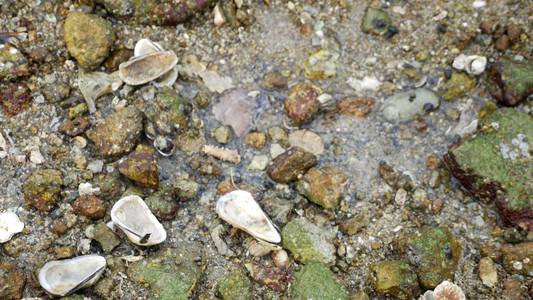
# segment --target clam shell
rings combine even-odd
[[[485,70],[487,63],[487,58],[483,56],[472,55],[467,58],[465,64],[465,71],[470,74],[473,75],[478,75],[482,74]]]
[[[153,53],[155,52],[164,51],[163,47],[158,43],[152,41],[148,39],[140,39],[136,44],[134,48],[134,57],[137,57]]]
[[[80,71],[78,79],[78,86],[83,96],[86,101],[90,113],[94,113],[96,110],[95,101],[100,97],[106,94],[111,93],[116,90],[122,85],[122,81],[119,77],[118,73],[116,72],[109,74],[102,72],[93,72],[87,73],[83,71]]]
[[[281,237],[271,221],[258,204],[249,192],[241,190],[237,190],[226,194],[219,198],[216,204],[216,211],[220,218],[234,226],[248,233],[257,239],[272,243],[278,243],[281,241]]]
[[[20,221],[18,217],[15,213],[11,212],[4,212],[0,214],[0,243],[4,243],[8,241],[16,234],[22,231],[24,227],[24,223]]]
[[[114,224],[120,228],[125,233],[129,240],[135,244],[142,246],[147,246],[159,244],[166,240],[167,234],[165,229],[150,210],[141,197],[133,195],[124,197],[115,203],[111,210],[111,218]]]
[[[136,57],[119,65],[119,76],[127,85],[139,85],[147,83],[160,77],[174,68],[179,60],[173,51],[161,51],[157,52],[151,53],[142,56]]]
[[[86,255],[69,259],[52,261],[47,262],[40,270],[38,276],[40,285],[51,294],[58,296],[65,296],[85,287],[92,285],[96,283],[105,270],[106,265],[106,261],[104,257],[97,255]]]

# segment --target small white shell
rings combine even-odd
[[[87,73],[83,71],[80,71],[78,79],[78,86],[87,104],[90,113],[94,113],[96,110],[95,101],[100,97],[106,94],[111,93],[116,90],[122,85],[122,81],[119,77],[117,72],[109,74],[102,72],[93,72]]]
[[[478,75],[482,74],[485,70],[487,63],[487,58],[483,56],[479,56],[473,55],[474,56],[469,56],[467,60],[466,59],[465,70],[466,72],[472,75]]]
[[[4,243],[8,241],[16,234],[22,231],[24,227],[24,223],[20,221],[18,217],[15,213],[11,212],[4,212],[0,214],[0,243]]]
[[[136,44],[134,50],[134,56],[137,57],[156,52],[163,51],[164,51],[163,47],[158,43],[152,41],[148,39],[140,39]]]
[[[65,296],[85,287],[92,285],[96,283],[105,270],[106,265],[106,261],[104,257],[97,255],[86,255],[69,259],[52,261],[47,262],[39,271],[39,282],[42,287],[51,294],[58,296]]]
[[[241,190],[237,190],[226,194],[219,198],[216,204],[216,211],[220,218],[221,218],[232,225],[248,233],[257,239],[272,243],[278,243],[282,240],[280,235],[270,220],[249,192]]]
[[[153,214],[141,197],[133,195],[124,197],[115,203],[111,210],[111,218],[114,224],[120,228],[125,233],[129,240],[135,244],[142,246],[147,246],[159,244],[166,240],[167,235],[166,231],[162,225]]]
[[[174,68],[179,60],[173,51],[159,51],[134,58],[119,65],[119,76],[127,85],[139,85],[147,83],[160,77]]]

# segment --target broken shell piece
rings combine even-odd
[[[163,51],[164,51],[163,47],[158,43],[152,41],[148,39],[140,39],[136,44],[134,50],[134,57],[138,57],[156,52]]]
[[[160,51],[133,58],[132,59],[119,65],[119,76],[127,85],[141,85],[156,79],[168,72],[175,67],[178,61],[176,54],[172,51]]]
[[[39,271],[39,282],[42,287],[51,294],[58,296],[65,296],[85,287],[87,287],[96,283],[105,270],[106,265],[106,261],[104,257],[97,255],[86,255],[70,259],[51,261],[47,262]]]
[[[8,241],[16,234],[22,231],[24,227],[24,223],[20,221],[20,220],[16,214],[12,212],[4,212],[0,214],[0,243],[4,243]]]
[[[487,57],[475,55],[467,56],[463,54],[459,54],[454,60],[452,65],[455,69],[460,70],[465,70],[468,74],[473,75],[478,75],[482,74],[485,70],[487,63]]]
[[[241,190],[237,190],[226,194],[219,198],[216,204],[216,211],[220,218],[229,223],[233,226],[245,231],[251,235],[256,239],[272,243],[278,243],[281,241],[281,237],[271,221],[258,204],[249,192]]]
[[[124,197],[115,203],[111,211],[111,218],[114,224],[120,228],[125,233],[129,240],[135,244],[142,246],[147,246],[159,244],[166,240],[167,234],[165,229],[150,210],[141,197],[133,195]]]
[[[96,110],[95,102],[99,97],[117,90],[121,86],[123,82],[119,77],[117,72],[109,74],[102,72],[93,72],[87,73],[83,71],[80,71],[78,79],[78,86],[87,104],[90,113],[94,113]]]
[[[239,154],[237,150],[232,150],[220,147],[218,147],[210,145],[204,145],[203,150],[204,153],[210,156],[212,156],[218,159],[236,164],[239,164],[241,159]]]

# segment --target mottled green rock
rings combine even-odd
[[[60,171],[53,169],[40,169],[33,172],[27,179],[23,185],[23,191],[26,203],[30,206],[40,211],[50,211],[55,204],[60,199],[61,193],[61,187],[63,183],[62,175]]]
[[[8,81],[23,76],[29,75],[29,65],[28,61],[21,51],[20,51],[9,43],[4,44],[0,44],[0,80],[4,81],[4,80]]]
[[[533,242],[519,243],[521,244],[511,245],[512,244],[504,245],[501,250],[503,257],[503,265],[507,272],[511,274],[520,274],[526,276],[533,277]]]
[[[124,192],[125,188],[123,183],[120,179],[120,174],[117,172],[112,172],[114,173],[100,174],[96,179],[96,183],[100,190],[100,195],[104,200],[113,201],[115,200]]]
[[[440,89],[439,93],[444,100],[448,101],[452,101],[464,96],[470,91],[476,87],[477,81],[475,78],[470,76],[465,73],[461,72],[454,72],[449,80],[444,83]]]
[[[338,55],[322,49],[310,55],[304,63],[304,73],[306,77],[311,80],[324,80],[334,78],[336,75],[336,68]]]
[[[140,186],[144,187],[157,188],[159,184],[159,173],[154,151],[152,147],[140,144],[136,148],[136,149],[125,158],[119,161],[118,168],[119,172]]]
[[[98,16],[79,12],[71,12],[65,20],[64,29],[64,38],[68,51],[77,61],[80,66],[85,69],[93,69],[102,63],[108,55],[114,42],[115,38],[111,23]]]
[[[281,183],[288,183],[297,180],[299,176],[305,173],[309,169],[317,164],[317,159],[315,155],[306,151],[299,147],[292,147],[275,158],[267,169],[267,173],[272,180]]]
[[[326,230],[310,222],[304,218],[298,218],[292,220],[283,227],[282,232],[282,241],[283,247],[291,252],[295,259],[303,263],[307,263],[313,261],[328,264],[332,264],[335,260],[335,248],[331,242],[332,234]]]
[[[490,81],[489,90],[494,98],[501,104],[511,106],[517,105],[523,101],[533,93],[533,64],[531,61],[517,62],[507,59],[503,59],[491,65],[491,66],[488,72]]]
[[[403,260],[392,260],[388,261],[384,261],[372,264],[370,267],[371,275],[371,280],[373,287],[377,294],[385,296],[391,296],[397,299],[412,299],[417,297],[420,292],[417,276],[411,269],[407,261]]]
[[[252,299],[252,295],[251,291],[252,287],[250,279],[246,276],[242,270],[238,270],[228,274],[223,278],[219,284],[218,289],[221,296],[223,300],[245,300]]]
[[[320,263],[312,262],[301,267],[301,269],[295,273],[294,277],[295,277],[292,287],[291,295],[291,299],[300,300],[318,299],[323,300],[348,300],[348,294],[342,285],[338,283],[334,274],[326,265]]]
[[[108,226],[104,223],[100,223],[95,226],[93,232],[93,239],[97,241],[105,252],[109,253],[116,247],[120,244],[120,240],[118,238]]]
[[[131,105],[115,112],[110,115],[102,122],[97,124],[87,132],[87,136],[95,145],[100,154],[107,157],[123,155],[129,153],[135,146],[142,132],[142,120],[143,118],[141,112]]]
[[[462,184],[466,189],[482,198],[494,201],[501,215],[505,221],[528,230],[533,230],[533,172],[533,162],[530,152],[533,147],[533,120],[530,115],[516,111],[511,108],[503,108],[485,117],[481,129],[476,136],[450,149],[448,154],[444,156],[444,161],[453,174]]]
[[[176,130],[183,131],[187,130],[192,106],[186,99],[182,97],[173,89],[166,87],[161,90],[156,96],[155,101],[145,101],[142,109],[148,120],[154,124],[155,128],[159,134],[167,134],[165,135],[173,134]]]
[[[453,281],[455,272],[461,255],[461,247],[459,243],[448,229],[440,227],[432,227],[428,226],[420,229],[419,233],[401,240],[400,244],[408,260],[418,276],[420,285],[426,289],[432,289],[445,280]]]
[[[160,219],[167,220],[173,220],[177,212],[179,206],[175,198],[175,191],[173,187],[169,185],[164,185],[158,190],[148,197],[147,197],[145,201],[148,206],[153,213]]]
[[[22,298],[24,286],[26,282],[26,279],[24,273],[14,265],[4,262],[0,262],[0,299],[11,300],[17,300]]]
[[[389,29],[392,24],[392,22],[389,16],[385,11],[378,8],[368,7],[366,11],[361,25],[361,29],[364,33],[368,33],[378,35],[385,35]]]
[[[150,299],[167,300],[185,300],[190,298],[193,293],[196,286],[202,275],[205,265],[205,253],[201,244],[196,242],[178,242],[176,248],[171,248],[163,249],[146,259],[131,264],[128,269],[128,276],[137,282],[148,285],[150,295]]]
[[[327,166],[320,168],[311,168],[298,183],[298,190],[311,201],[327,209],[333,209],[337,207],[343,194],[345,185],[346,185],[348,179],[344,173],[334,166]]]

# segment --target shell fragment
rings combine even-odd
[[[8,241],[16,234],[22,231],[24,227],[24,223],[20,221],[18,217],[15,213],[11,212],[2,212],[0,215],[0,243],[4,243]]]
[[[119,76],[127,85],[141,85],[147,83],[160,77],[174,68],[179,60],[173,51],[159,51],[140,56],[123,63],[119,67]]]
[[[232,225],[248,233],[258,240],[274,243],[279,243],[281,240],[281,236],[271,221],[258,204],[249,192],[241,190],[237,190],[226,194],[219,198],[216,204],[216,211],[220,218],[221,218]]]

